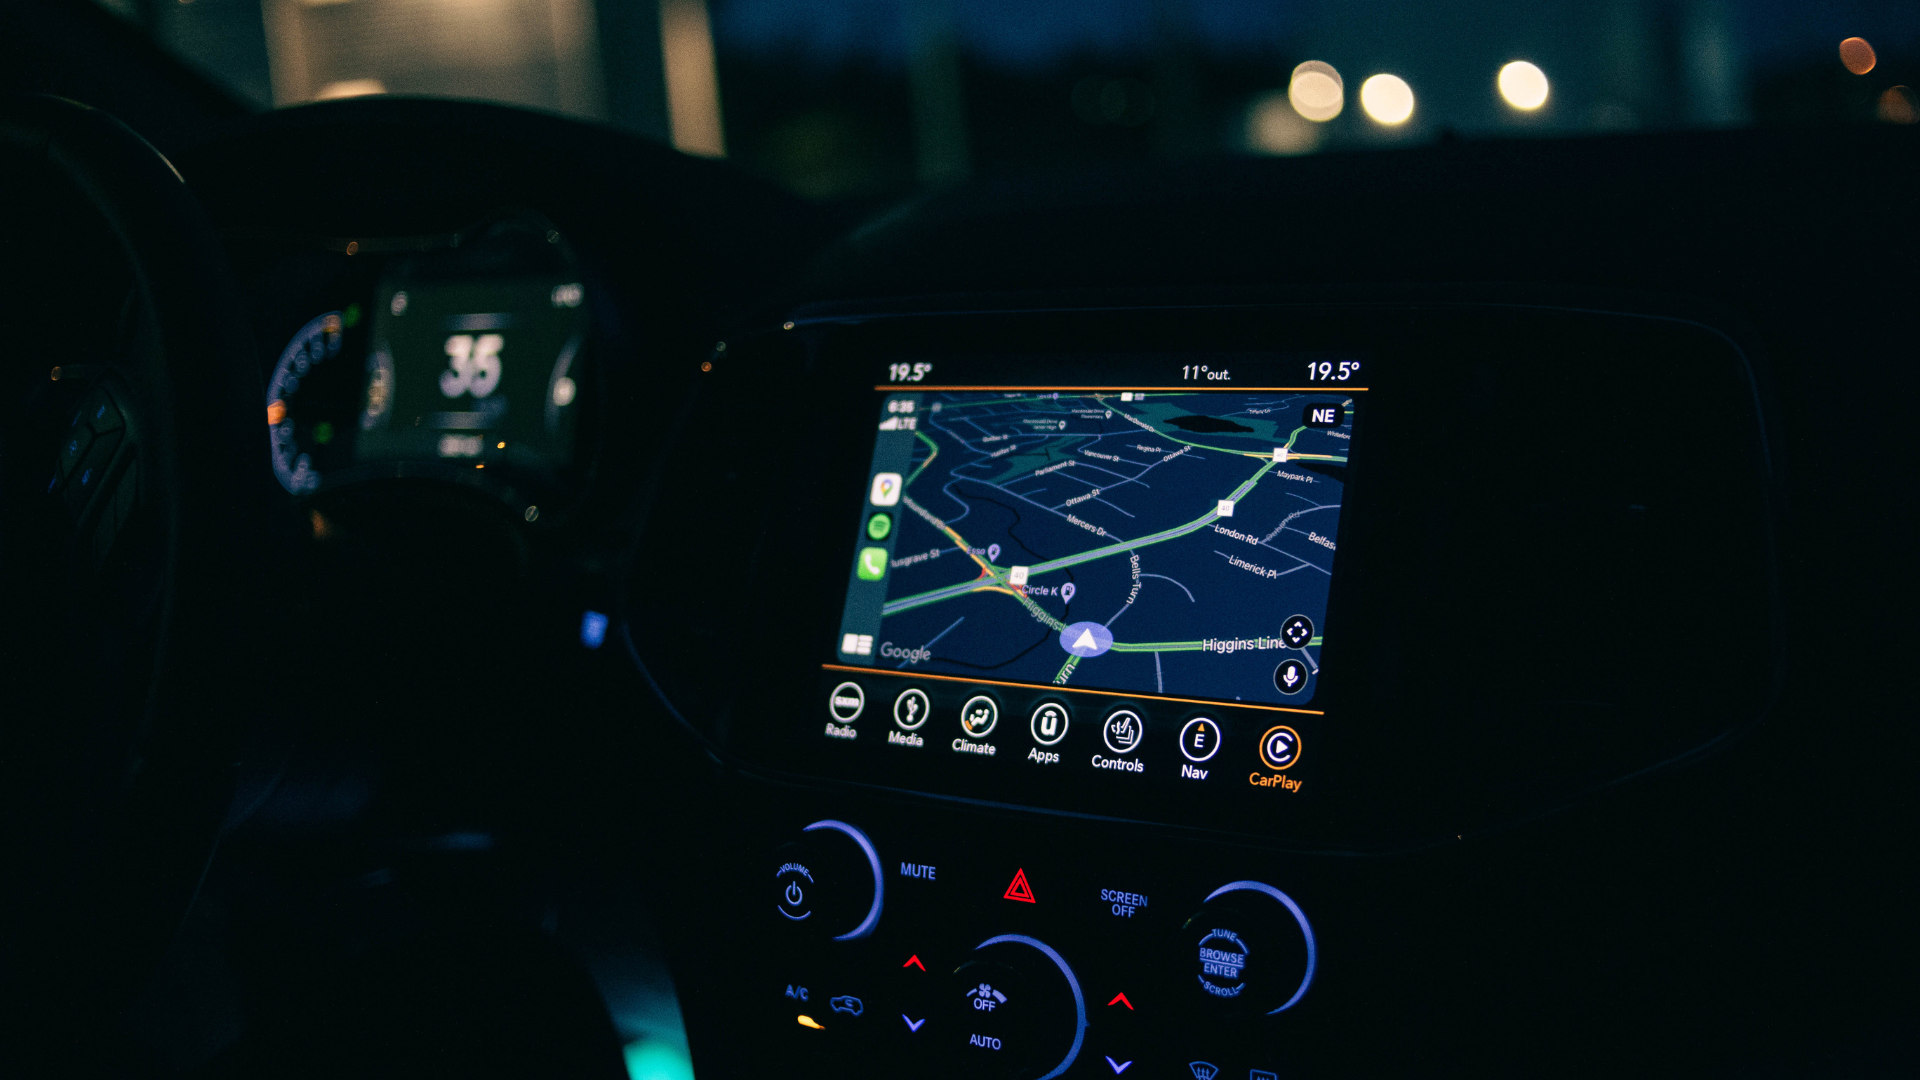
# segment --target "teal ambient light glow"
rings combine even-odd
[[[663,1040],[642,1038],[627,1044],[624,1050],[624,1058],[630,1080],[693,1080],[694,1074],[690,1059],[685,1051]]]

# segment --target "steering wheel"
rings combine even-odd
[[[217,238],[179,174],[157,151],[112,117],[69,101],[43,97],[0,100],[0,171],[9,194],[9,247],[0,276],[0,684],[0,995],[0,1074],[105,1071],[117,1024],[164,952],[191,900],[219,835],[243,734],[273,706],[265,669],[281,616],[268,577],[293,550],[285,505],[269,473],[261,384],[240,302]]]

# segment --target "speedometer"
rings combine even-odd
[[[278,358],[267,385],[266,406],[273,469],[279,482],[291,493],[302,496],[318,489],[331,470],[352,465],[350,420],[358,408],[362,376],[342,354],[360,351],[353,343],[364,336],[358,305],[349,305],[342,310],[330,311],[311,319],[295,333]]]
[[[329,441],[333,433],[325,419],[310,423],[303,433],[294,405],[302,381],[320,365],[338,355],[343,337],[343,312],[335,311],[319,316],[303,326],[279,357],[267,388],[267,414],[270,427],[273,469],[281,484],[291,493],[303,494],[318,488],[321,478],[310,453],[302,451],[301,435],[314,442]]]

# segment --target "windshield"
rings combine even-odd
[[[758,0],[98,0],[147,29],[168,49],[260,109],[370,93],[470,98],[541,108],[610,123],[702,155],[729,158],[811,199],[873,201],[990,172],[1215,155],[1293,155],[1473,138],[1784,125],[1914,124],[1919,118],[1920,5],[1900,0],[1581,0],[1485,0],[1445,5],[1411,0]]]

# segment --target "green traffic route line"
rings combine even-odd
[[[1123,541],[1070,556],[1033,565],[1029,570],[1029,581],[1035,575],[1066,568],[1188,535],[1220,519],[1217,507],[1193,521],[1134,540]],[[882,606],[883,617],[942,600],[954,598],[979,589],[985,584],[980,578],[892,601]],[[1241,499],[1276,463],[1269,459],[1252,477],[1237,487],[1228,498],[1235,501]],[[1005,572],[995,565],[993,584],[1012,590]]]
[[[927,444],[931,451],[928,458],[920,464],[902,485],[903,489],[910,487],[913,482],[933,461],[938,456],[939,448],[938,444],[925,434],[916,429],[915,435]]]
[[[1052,681],[1053,685],[1064,685],[1071,676],[1081,658],[1078,654],[1070,655],[1068,659]]]

